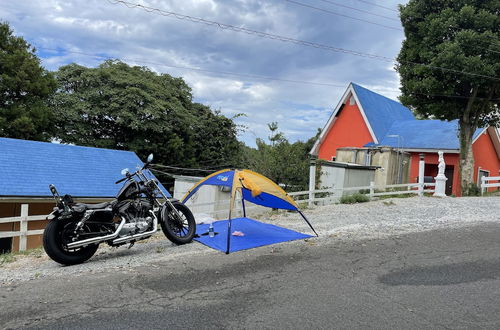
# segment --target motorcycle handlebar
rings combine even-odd
[[[128,178],[126,177],[123,178],[115,182],[115,184],[118,184],[126,180]]]

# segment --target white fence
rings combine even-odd
[[[369,196],[370,198],[384,196],[407,194],[414,194],[421,195],[424,193],[433,193],[435,189],[425,189],[428,187],[434,187],[436,183],[416,183],[400,184],[377,186],[372,181],[369,186],[334,188],[312,190],[288,193],[289,195],[294,197],[307,195],[308,199],[298,199],[297,202],[304,203],[308,202],[309,207],[319,202],[325,203],[338,201],[344,194],[346,192],[354,191],[355,192],[366,191],[365,195]],[[317,194],[326,195],[326,197],[316,197]]]
[[[366,195],[372,197],[405,194],[416,194],[431,193],[435,190],[424,188],[436,185],[432,183],[418,184],[420,183],[375,186],[373,181],[370,186],[322,189],[310,191],[304,191],[289,193],[290,196],[298,197],[299,196],[308,196],[307,200],[298,198],[295,201],[302,203],[307,203],[311,206],[321,201],[324,204],[338,201],[341,196],[346,192],[351,191],[358,191],[367,190]],[[47,216],[45,215],[28,216],[29,204],[21,204],[21,215],[17,217],[0,218],[0,223],[11,223],[20,222],[19,231],[0,231],[0,238],[19,237],[19,251],[25,251],[27,248],[27,237],[31,235],[38,235],[43,234],[44,229],[34,230],[28,230],[28,221],[36,221],[45,220]],[[226,204],[227,208],[220,209],[206,212],[207,214],[216,218],[228,216],[230,200],[222,200],[215,202],[186,204],[191,208],[195,210],[196,208],[218,204]],[[242,210],[241,199],[236,199],[233,217],[242,216]],[[245,211],[262,211],[262,207],[253,204],[245,205]],[[485,185],[484,187],[500,187],[499,183]],[[316,194],[326,195],[326,197],[316,197]],[[499,180],[500,177],[495,178],[491,177],[491,180]],[[390,191],[381,191],[381,190],[393,189]],[[395,189],[406,189],[404,190],[393,190]]]
[[[487,190],[487,188],[492,187],[500,187],[500,176],[496,177],[488,177],[484,176],[482,177],[481,178],[481,193],[484,194]],[[495,183],[488,183],[492,181],[498,181]]]
[[[44,229],[34,230],[28,230],[28,221],[36,221],[45,220],[47,216],[46,215],[28,216],[29,204],[21,204],[21,216],[17,217],[0,218],[0,223],[11,223],[20,222],[19,231],[0,231],[0,238],[19,237],[19,251],[25,251],[27,248],[27,236],[34,235],[38,235],[43,234]]]

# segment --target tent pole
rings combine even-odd
[[[233,187],[232,187],[230,203],[229,215],[227,233],[227,245],[226,254],[229,254],[230,252],[230,243],[231,233],[232,215],[232,211],[234,206],[235,196],[236,192],[234,188],[234,181],[233,183]]]
[[[246,217],[246,212],[244,200],[243,195],[242,196],[242,201],[243,217],[247,218]]]
[[[320,236],[318,235],[313,227],[309,221],[301,211],[297,209],[297,211],[307,223],[312,230],[315,234],[318,238]]]

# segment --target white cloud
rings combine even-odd
[[[399,80],[391,65],[384,62],[266,39],[146,12],[140,9],[131,9],[102,0],[86,0],[64,1],[53,0],[37,1],[20,0],[0,3],[0,17],[9,22],[15,31],[40,49],[45,67],[54,71],[61,65],[73,62],[88,66],[97,66],[103,59],[62,51],[68,50],[125,59],[129,64],[148,65],[152,70],[183,77],[192,88],[195,100],[220,110],[229,117],[244,112],[246,117],[237,118],[237,122],[248,126],[249,130],[241,137],[247,144],[253,144],[256,137],[266,138],[268,134],[267,123],[277,120],[281,129],[290,140],[305,140],[314,135],[318,126],[322,128],[348,83],[353,81],[395,99],[398,95]],[[127,0],[157,8],[251,29],[334,46],[392,57],[397,55],[403,37],[402,33],[310,10],[281,1],[257,0]],[[321,82],[343,86],[343,88],[282,82],[173,68],[172,66],[197,68],[214,71],[237,72],[252,75],[270,76],[282,79]],[[384,1],[385,6],[396,7],[397,0]],[[59,52],[41,48],[56,48]],[[380,8],[370,8],[376,13]],[[368,15],[369,20],[377,19]],[[384,15],[392,15],[385,10]]]

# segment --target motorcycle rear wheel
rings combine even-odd
[[[179,220],[176,215],[169,205],[165,205],[162,214],[162,220],[160,221],[162,230],[166,237],[175,244],[182,245],[191,242],[195,235],[196,231],[196,224],[194,216],[186,205],[179,203],[173,203],[174,206],[181,217]]]
[[[73,265],[83,263],[94,255],[98,248],[98,244],[94,244],[84,247],[69,250],[65,246],[70,240],[70,234],[76,225],[76,222],[61,221],[57,219],[49,222],[44,231],[43,238],[43,247],[48,256],[53,260],[63,265]]]

